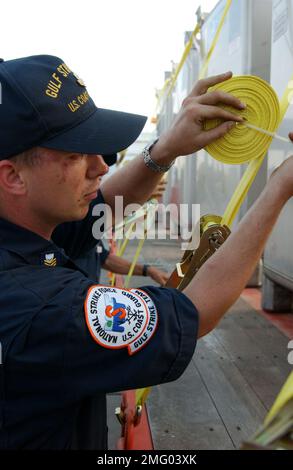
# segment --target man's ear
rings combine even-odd
[[[16,163],[9,160],[2,160],[0,163],[0,185],[3,190],[8,193],[18,195],[25,195],[27,188],[26,183],[21,170]]]

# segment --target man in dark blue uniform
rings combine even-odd
[[[125,169],[121,169],[104,183],[99,194],[99,178],[106,172],[106,165],[101,155],[111,154],[129,146],[141,132],[145,117],[96,108],[83,83],[61,59],[50,56],[37,56],[0,63],[0,79],[2,87],[2,102],[0,110],[0,294],[2,363],[0,367],[0,448],[5,449],[106,449],[105,418],[105,393],[142,387],[175,380],[184,370],[192,357],[197,339],[212,329],[241,292],[261,253],[266,239],[281,209],[292,194],[292,158],[272,178],[267,189],[244,221],[212,259],[206,263],[184,293],[171,289],[148,287],[126,290],[96,285],[51,238],[53,230],[62,222],[77,221],[71,225],[71,254],[85,252],[97,245],[92,233],[94,220],[93,208],[99,198],[114,208],[116,194],[123,196],[125,205],[131,202],[142,203],[147,200],[161,177],[177,156],[189,154],[224,134],[241,118],[216,106],[220,102],[242,109],[237,98],[208,91],[209,86],[230,78],[229,74],[200,81],[185,102],[173,127]],[[203,132],[203,119],[222,118],[224,123],[211,131]],[[93,420],[95,409],[99,417],[98,426]]]

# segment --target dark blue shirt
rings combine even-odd
[[[78,267],[79,267],[86,272],[89,278],[95,280],[93,281],[100,282],[101,271],[102,267],[106,260],[110,252],[106,249],[101,241],[100,241],[94,249],[92,249],[74,260]]]
[[[106,447],[106,436],[95,436],[91,427],[90,408],[86,405],[99,395],[105,412],[104,398],[106,393],[144,387],[174,380],[180,376],[190,361],[195,349],[198,325],[198,315],[196,309],[185,295],[173,289],[150,287],[141,288],[155,304],[158,314],[158,326],[143,348],[130,355],[126,348],[115,349],[104,346],[105,336],[95,340],[93,326],[89,326],[90,312],[85,313],[89,291],[94,283],[67,255],[62,248],[32,232],[0,218],[0,308],[1,312],[0,335],[2,350],[2,362],[0,369],[0,449],[55,449],[90,448],[100,449]],[[94,220],[90,213],[83,221],[75,223],[71,236],[79,253],[93,248],[97,241],[92,238],[91,227]],[[71,245],[71,255],[76,254]]]

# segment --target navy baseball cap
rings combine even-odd
[[[111,156],[126,148],[136,140],[145,125],[146,120],[145,116],[98,108],[90,97],[83,81],[58,57],[47,55],[39,55],[5,61],[0,58],[0,160],[6,159],[31,148],[37,146],[77,153],[94,154],[99,154],[103,155],[107,164],[107,156]]]

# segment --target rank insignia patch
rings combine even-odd
[[[52,267],[57,266],[57,259],[54,253],[46,253],[42,255],[41,256],[41,264],[46,265],[44,266]]]

